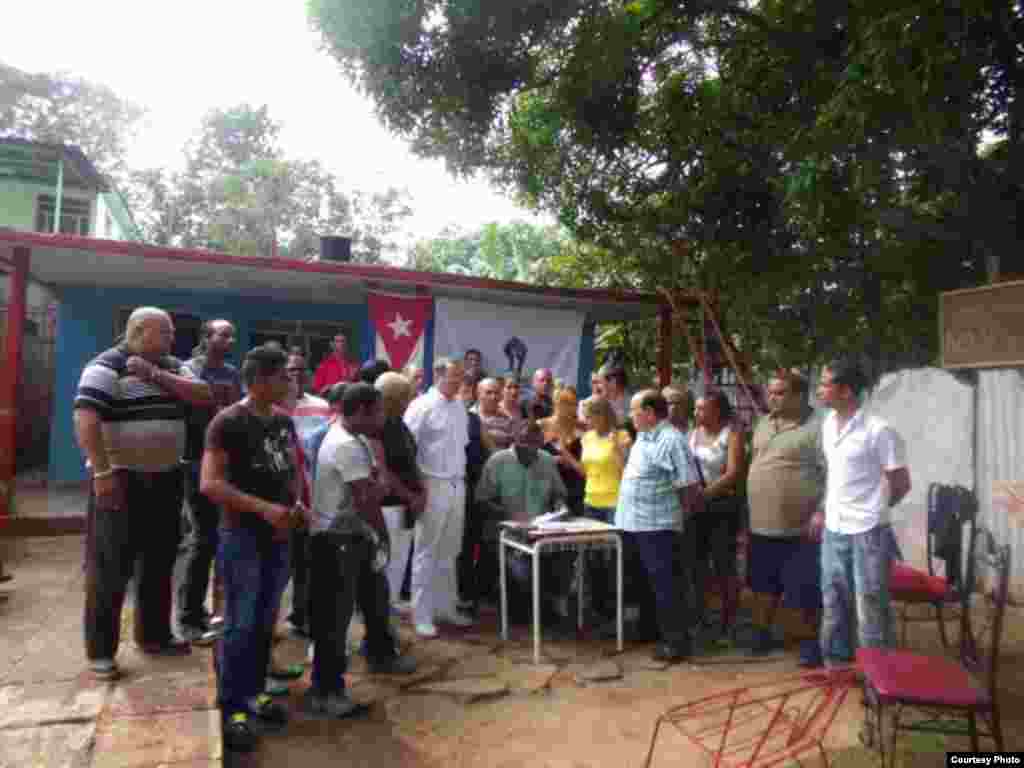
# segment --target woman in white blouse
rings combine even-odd
[[[724,393],[718,391],[697,399],[695,411],[696,428],[689,435],[689,445],[700,470],[705,505],[695,518],[697,552],[702,553],[695,564],[694,575],[697,597],[697,616],[699,622],[706,623],[705,599],[709,578],[709,565],[713,566],[714,578],[721,600],[720,630],[724,636],[731,630],[738,602],[739,590],[736,562],[736,538],[739,531],[741,504],[738,489],[744,466],[744,443],[742,431],[734,422],[732,406]]]

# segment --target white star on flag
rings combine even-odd
[[[396,313],[395,318],[388,326],[392,331],[395,339],[396,339],[402,336],[411,336],[410,330],[411,320],[404,319],[399,313]]]

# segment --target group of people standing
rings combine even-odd
[[[654,657],[673,662],[693,653],[695,628],[706,621],[704,595],[713,581],[722,598],[719,626],[729,631],[740,595],[735,553],[738,534],[750,525],[749,586],[767,597],[756,618],[755,653],[773,647],[771,627],[781,596],[795,594],[810,617],[820,621],[827,661],[843,661],[849,654],[848,608],[857,608],[861,644],[887,642],[887,568],[891,538],[884,512],[910,489],[899,442],[888,426],[859,408],[864,379],[856,367],[840,362],[824,369],[820,395],[834,410],[821,426],[806,406],[806,382],[795,373],[779,373],[768,386],[769,413],[755,428],[748,479],[744,433],[731,422],[728,398],[714,393],[697,400],[692,428],[688,392],[672,388],[629,394],[623,369],[603,368],[593,379],[592,396],[581,402],[545,368],[534,372],[530,396],[523,399],[519,380],[486,375],[478,349],[432,363],[433,386],[422,392],[423,371],[394,372],[383,361],[352,362],[341,335],[312,378],[315,394],[306,391],[309,373],[304,356],[271,343],[249,350],[239,370],[227,362],[236,331],[226,319],[206,322],[196,356],[184,363],[172,357],[173,320],[161,309],[146,307],[131,313],[124,338],[85,367],[75,401],[75,429],[91,475],[85,621],[88,667],[99,679],[116,677],[121,607],[130,578],[136,577],[136,641],[147,654],[180,654],[219,638],[217,665],[225,744],[230,749],[253,749],[260,729],[284,726],[288,713],[272,696],[288,690],[279,683],[303,672],[274,665],[271,645],[283,591],[294,581],[289,627],[312,640],[312,683],[303,705],[310,714],[344,719],[366,711],[346,694],[347,633],[356,608],[366,623],[365,653],[371,672],[402,674],[415,670],[413,659],[401,654],[391,622],[408,575],[412,622],[419,638],[437,637],[440,625],[470,626],[481,603],[494,598],[497,584],[496,521],[529,519],[559,508],[614,524],[625,532],[630,626],[642,636],[658,639]],[[569,564],[555,556],[544,609],[568,617]],[[598,554],[587,559],[598,617],[610,610],[609,564]],[[176,600],[178,636],[172,631],[172,579],[185,497],[190,528]],[[523,595],[527,574],[512,558],[512,602],[529,612]],[[205,606],[215,560],[213,612]],[[751,515],[744,515],[743,478]],[[824,544],[816,543],[824,512]]]

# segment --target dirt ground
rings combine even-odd
[[[533,666],[529,629],[515,627],[508,643],[500,642],[493,612],[471,631],[448,630],[435,640],[415,640],[407,623],[399,624],[403,645],[419,660],[420,671],[409,679],[370,676],[357,653],[348,680],[355,698],[372,704],[369,716],[359,721],[310,720],[298,711],[299,696],[308,685],[309,672],[294,684],[287,700],[294,717],[282,733],[265,737],[258,752],[244,759],[226,756],[228,766],[423,768],[638,768],[644,764],[657,716],[670,708],[723,690],[766,683],[797,672],[795,640],[808,628],[790,627],[794,640],[786,652],[757,662],[729,649],[695,657],[693,662],[660,669],[650,661],[651,645],[628,644],[624,653],[614,655],[614,643],[569,633],[544,635],[544,664]],[[83,676],[81,538],[0,540],[0,552],[16,577],[0,600],[0,765],[98,768],[215,767],[221,758],[216,731],[215,686],[209,649],[197,649],[189,658],[158,660],[141,657],[126,638],[119,659],[127,674],[124,680],[99,688]],[[1024,609],[1010,607],[1001,663],[1000,694],[1007,750],[1024,750]],[[858,732],[864,716],[859,691],[854,687],[826,739],[831,766],[857,768],[878,765],[875,755],[859,745]],[[900,736],[901,764],[918,768],[944,766],[946,750],[970,748],[966,739],[921,734]],[[669,728],[658,741],[652,765],[657,768],[711,764],[694,745]],[[935,623],[912,626],[907,644],[916,650],[939,650]],[[278,662],[305,661],[305,642],[284,635],[276,649]],[[820,758],[808,753],[801,764],[821,764]],[[357,626],[350,641],[359,643],[361,628]]]
[[[552,768],[630,767],[643,765],[657,716],[671,707],[724,690],[767,683],[798,672],[795,645],[771,658],[754,661],[735,649],[695,657],[694,662],[660,669],[650,661],[651,645],[627,645],[624,654],[614,654],[614,643],[571,634],[544,639],[544,665],[533,666],[528,628],[517,628],[507,644],[499,642],[495,615],[485,614],[480,625],[469,632],[452,631],[433,641],[413,640],[407,623],[400,630],[409,651],[419,660],[421,671],[413,680],[371,678],[357,656],[349,679],[354,698],[373,703],[370,716],[360,721],[325,722],[307,719],[297,710],[285,733],[265,738],[258,754],[236,764],[258,766],[301,765],[311,767],[335,765],[387,767]],[[1001,684],[1007,750],[1024,748],[1024,610],[1011,608],[1004,647]],[[860,745],[858,734],[864,716],[860,691],[855,688],[846,700],[826,740],[831,764],[840,768],[878,765],[877,756]],[[945,765],[946,750],[969,749],[968,740],[929,734],[905,734],[899,739],[900,763],[920,768]],[[667,729],[657,743],[652,767],[712,764],[709,759],[677,732]],[[908,645],[916,649],[941,649],[935,623],[911,625]],[[288,637],[279,644],[279,658],[298,661],[304,656],[304,645]],[[295,706],[306,680],[296,683],[289,701]],[[801,764],[821,764],[821,758],[808,753]],[[795,639],[809,630],[790,626]],[[587,675],[612,678],[587,682]]]

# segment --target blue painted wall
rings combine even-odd
[[[372,337],[367,341],[365,329],[369,326],[365,303],[326,305],[275,301],[262,298],[247,298],[210,293],[127,289],[65,288],[60,291],[53,408],[51,416],[49,478],[52,483],[63,484],[84,480],[84,461],[73,435],[72,402],[83,368],[94,356],[111,345],[115,314],[120,308],[150,305],[195,315],[203,319],[222,316],[235,324],[238,336],[234,356],[236,362],[251,345],[252,328],[261,321],[272,319],[352,323],[361,342],[363,360],[373,352]]]
[[[375,351],[375,340],[365,303],[328,305],[284,302],[261,298],[245,298],[212,293],[101,288],[64,288],[59,293],[58,325],[53,406],[51,417],[49,479],[54,484],[77,483],[85,478],[84,461],[73,435],[72,402],[83,368],[93,357],[111,345],[116,311],[124,307],[158,306],[173,312],[182,312],[203,318],[222,317],[234,322],[238,334],[234,357],[237,361],[251,345],[252,327],[268,319],[352,323],[361,342],[361,360],[369,359]],[[590,376],[595,364],[594,323],[585,323],[581,339],[578,390],[582,397],[589,394]],[[432,380],[431,364],[434,350],[434,323],[432,315],[425,330],[424,351],[427,382]]]

